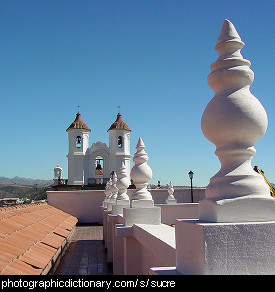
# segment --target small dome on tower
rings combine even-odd
[[[131,131],[131,130],[127,124],[122,120],[122,117],[120,113],[119,114],[118,112],[116,121],[112,124],[108,130],[108,131],[111,130],[126,130]]]
[[[78,112],[76,115],[76,117],[73,123],[68,127],[66,131],[73,129],[85,129],[89,131],[91,131],[89,127],[84,123],[81,117],[81,114]]]

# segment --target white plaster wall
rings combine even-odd
[[[82,155],[67,155],[68,161],[68,184],[71,185],[83,185],[84,183],[84,175],[83,162],[84,156]]]
[[[102,222],[102,213],[101,206],[105,196],[104,191],[96,190],[85,190],[81,191],[48,191],[47,196],[48,204],[53,206],[78,218],[79,223],[93,223]]]
[[[120,225],[124,225],[122,224],[123,220],[123,217],[119,215],[116,215],[117,219],[116,222],[113,223],[113,255],[113,274],[116,275],[123,275],[124,271],[124,240],[126,240],[122,237],[117,237],[116,234],[116,226]]]
[[[124,254],[125,261],[124,274],[129,275],[149,275],[150,268],[156,266],[176,266],[175,232],[174,228],[166,225],[134,224],[132,228],[132,236],[125,238],[124,245],[125,243],[124,250],[126,254]]]
[[[170,225],[175,224],[177,219],[198,219],[199,217],[198,207],[198,203],[180,203],[171,205],[164,204],[160,204],[154,205],[161,208],[161,222],[164,224]]]
[[[102,222],[102,213],[101,206],[103,201],[105,197],[104,190],[84,190],[82,191],[51,191],[47,192],[47,199],[49,204],[70,214],[77,217],[80,223],[93,223]],[[153,189],[155,190],[150,190],[155,204],[165,204],[165,201],[168,195],[168,191],[163,189]],[[190,197],[190,189],[176,189],[174,195],[180,204],[180,202],[187,203],[191,202]],[[173,225],[175,220],[178,215],[180,219],[194,218],[193,215],[189,215],[189,211],[186,213],[182,213],[176,206],[174,215],[164,215],[165,217],[170,216],[170,219],[165,219],[164,223],[165,222],[170,222],[169,220],[173,220]],[[204,188],[198,188],[194,190],[194,197],[198,198],[204,196]],[[128,190],[128,195],[132,193],[136,190]],[[168,206],[166,210],[168,212],[169,208]]]
[[[274,245],[275,231],[275,221],[264,222],[226,223],[208,223],[197,220],[177,220],[175,231],[176,232],[177,260],[176,268],[181,274],[212,275],[267,275],[269,274],[274,275],[275,249]]]
[[[173,194],[178,203],[191,203],[191,192],[190,188],[178,188],[180,189],[175,189],[174,194]],[[149,191],[150,191],[155,204],[166,204],[166,200],[168,196],[168,189],[149,189]],[[194,202],[197,202],[205,198],[205,187],[201,187],[203,188],[193,188],[193,194]],[[128,195],[132,195],[131,194],[136,191],[132,189],[127,191]]]

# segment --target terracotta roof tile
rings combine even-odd
[[[26,226],[33,223],[34,217],[33,218],[32,214],[19,214],[21,215],[13,216],[12,218],[13,222],[19,223],[20,224],[24,226]]]
[[[56,249],[47,245],[43,243],[40,242],[36,244],[28,251],[30,252],[37,253],[39,254],[53,257],[55,255],[56,251]]]
[[[14,256],[11,254],[7,253],[3,254],[1,252],[0,256],[0,260],[3,261],[7,262],[6,263],[6,264],[10,262],[10,261],[14,259]]]
[[[61,219],[59,216],[55,215],[51,216],[53,217],[46,218],[42,220],[43,223],[48,226],[52,227],[56,227],[60,225],[60,221],[63,220],[61,221],[65,220],[61,217]]]
[[[58,226],[61,227],[69,231],[71,231],[73,227],[74,227],[77,222],[73,222],[75,221],[71,222],[65,221],[63,222]]]
[[[71,232],[61,227],[56,227],[58,228],[55,228],[53,232],[56,234],[66,238],[70,233]]]
[[[30,275],[41,274],[49,265],[62,245],[66,243],[66,238],[77,223],[77,218],[66,213],[47,204],[33,204],[29,205],[22,205],[22,207],[16,207],[0,208],[0,275]]]
[[[4,254],[0,254],[0,269],[3,270],[11,261],[15,259],[14,255],[8,254],[10,253],[6,253]]]
[[[42,235],[36,232],[31,228],[33,227],[26,227],[28,228],[24,229],[24,232],[28,237],[29,238],[34,242],[36,242],[40,241],[43,237]]]
[[[28,249],[33,245],[33,241],[31,239],[27,239],[19,235],[18,232],[14,232],[16,233],[10,235],[4,240],[1,242],[5,242],[9,244],[17,247],[17,246],[23,249],[23,250],[27,250]]]
[[[127,124],[122,120],[122,117],[120,113],[118,113],[117,116],[116,121],[112,124],[108,130],[108,131],[111,130],[124,130],[131,131],[131,130]]]
[[[44,244],[39,243],[26,252],[21,256],[18,258],[22,261],[34,267],[44,269],[51,261],[53,257],[56,253],[56,249],[51,247],[47,246]]]
[[[0,259],[0,269],[2,270],[6,267],[7,263],[6,259]]]
[[[28,264],[18,259],[16,259],[11,263],[2,271],[1,275],[39,275],[41,274],[43,270],[41,269],[35,268]]]
[[[82,114],[78,113],[77,112],[76,117],[73,123],[68,127],[66,131],[73,129],[85,129],[89,131],[91,131],[89,127],[84,123],[81,117],[81,115]]]
[[[46,237],[41,240],[41,242],[45,244],[55,248],[57,249],[62,245],[65,240],[65,238],[56,234],[52,233],[51,233],[46,236]]]
[[[0,243],[0,250],[2,254],[8,253],[14,255],[16,257],[20,256],[24,251],[22,248],[14,246],[3,240],[1,240]]]
[[[12,233],[21,228],[22,228],[22,225],[16,224],[16,222],[13,222],[12,219],[7,219],[0,221],[0,234],[4,236],[8,236],[7,235]]]
[[[19,258],[19,259],[25,263],[30,265],[35,268],[44,269],[47,265],[51,259],[52,258],[44,258],[33,253],[25,253],[24,255]]]

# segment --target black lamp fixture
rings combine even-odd
[[[194,174],[191,170],[190,170],[188,174],[191,182],[191,202],[193,203],[194,202],[193,197],[193,188],[192,181]]]

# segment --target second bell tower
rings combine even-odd
[[[112,124],[108,130],[109,136],[110,159],[110,170],[118,173],[123,162],[125,166],[127,174],[130,178],[130,157],[131,159],[130,150],[130,134],[131,130],[127,124],[123,121],[120,112],[117,115],[116,121]]]

